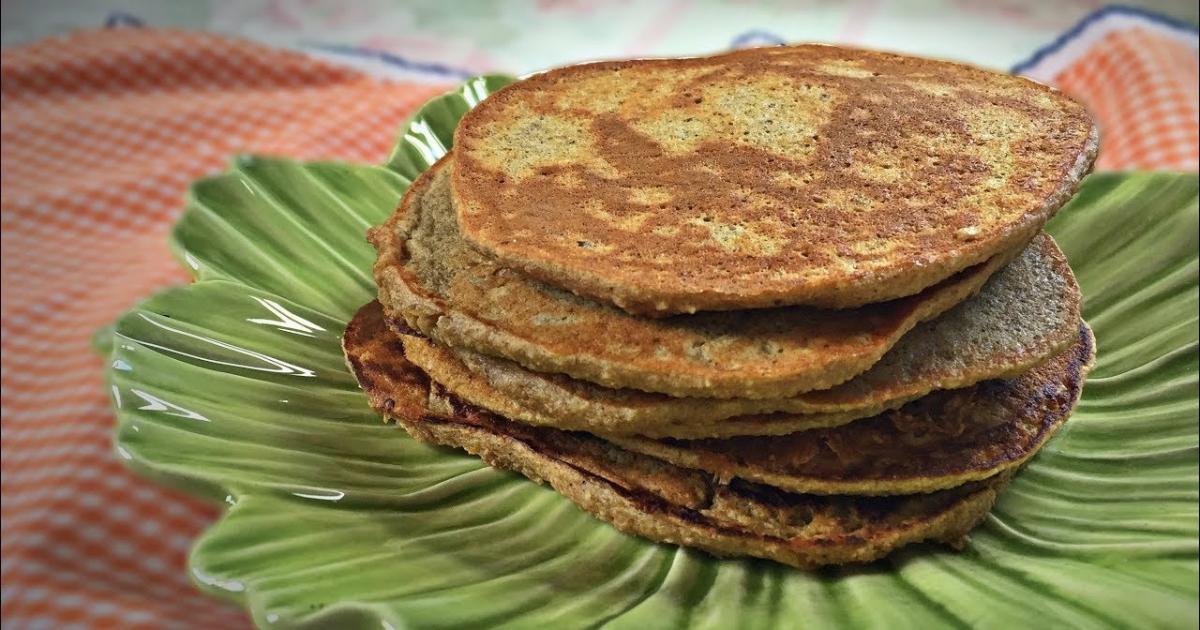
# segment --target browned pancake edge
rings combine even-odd
[[[453,198],[465,239],[500,263],[550,283],[649,317],[707,310],[734,310],[796,304],[843,308],[908,296],[1028,240],[1071,197],[1096,157],[1099,131],[1084,107],[1052,88],[1021,78],[948,62],[819,44],[736,51],[711,57],[604,62],[554,69],[505,87],[467,114],[456,129]]]

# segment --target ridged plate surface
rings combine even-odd
[[[227,173],[195,184],[172,245],[198,282],[154,296],[127,313],[98,342],[111,351],[108,377],[119,420],[116,451],[137,471],[228,504],[226,514],[198,541],[189,562],[200,587],[242,602],[263,627],[397,628],[528,627],[710,628],[1017,627],[1195,627],[1197,623],[1197,338],[1197,176],[1178,174],[1095,174],[1049,227],[1076,269],[1085,297],[1085,315],[1098,337],[1099,359],[1074,418],[1014,482],[963,553],[917,546],[870,567],[804,573],[764,561],[718,561],[705,554],[628,537],[583,513],[547,488],[490,468],[464,453],[420,445],[373,415],[344,365],[338,341],[346,320],[374,294],[364,230],[388,216],[411,178],[444,152],[456,117],[507,79],[490,76],[429,104],[410,125],[386,167],[238,158]]]

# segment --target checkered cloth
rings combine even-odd
[[[1196,30],[1151,14],[1115,6],[1096,13],[1014,70],[1018,73],[1058,87],[1084,102],[1100,121],[1103,142],[1097,168],[1104,170],[1141,169],[1197,170],[1200,139],[1200,88]]]
[[[232,154],[247,152],[382,163],[405,116],[444,87],[384,82],[298,54],[201,34],[135,29],[81,33],[3,52],[0,86],[3,115],[0,149],[2,212],[2,492],[0,527],[4,627],[63,627],[230,628],[249,625],[245,613],[200,594],[190,583],[184,560],[191,542],[217,514],[217,509],[133,477],[111,454],[112,413],[101,383],[101,360],[89,350],[89,335],[139,299],[166,285],[188,280],[169,256],[165,241],[191,179],[222,170]]]
[[[230,628],[249,625],[243,612],[202,595],[190,585],[184,559],[194,537],[217,516],[217,509],[133,477],[113,458],[110,437],[113,420],[100,378],[102,361],[89,350],[89,336],[145,294],[187,277],[170,259],[164,242],[191,179],[220,170],[232,153],[249,152],[381,162],[405,116],[439,89],[427,85],[382,81],[302,55],[201,34],[139,29],[81,33],[3,52],[0,80],[3,120],[0,150],[2,205],[2,482],[0,524],[2,615],[6,627]],[[1059,59],[1051,80],[1094,107],[1104,126],[1103,168],[1197,168],[1196,46],[1143,29],[1107,35],[1065,63]],[[1045,71],[1035,63],[1026,73]]]

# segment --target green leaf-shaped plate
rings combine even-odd
[[[108,376],[119,421],[117,450],[137,471],[229,504],[224,517],[198,541],[189,563],[199,586],[242,602],[262,626],[352,628],[449,627],[854,627],[1194,627],[1197,623],[1197,177],[1183,174],[1105,174],[1092,176],[1050,227],[1076,269],[1099,345],[1099,360],[1074,419],[1017,478],[962,554],[930,546],[909,549],[870,567],[806,573],[761,560],[720,561],[701,553],[626,536],[585,514],[552,491],[459,452],[421,445],[373,415],[344,366],[338,339],[351,313],[374,296],[364,229],[386,218],[411,179],[446,149],[456,118],[506,78],[482,78],[428,105],[409,126],[387,167],[238,158],[228,173],[196,183],[172,244],[198,282],[153,296],[121,318],[100,346],[112,348]]]

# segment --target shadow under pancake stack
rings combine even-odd
[[[730,556],[757,556],[800,567],[871,561],[909,543],[928,540],[961,546],[1011,478],[1064,424],[1076,403],[1094,356],[1093,335],[1080,318],[1080,294],[1066,258],[1041,227],[1071,196],[1096,157],[1096,128],[1083,108],[1049,88],[1022,79],[943,62],[826,46],[799,46],[743,51],[707,58],[596,63],[537,74],[491,95],[460,122],[451,152],[413,183],[393,217],[368,235],[377,250],[378,300],[361,308],[343,337],[347,360],[375,409],[422,441],[463,448],[491,464],[548,484],[585,510],[628,533]]]

